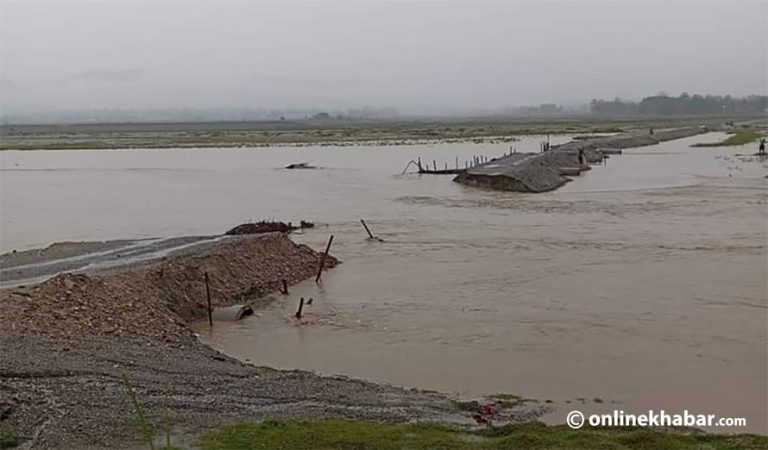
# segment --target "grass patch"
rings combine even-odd
[[[0,425],[0,449],[7,449],[14,448],[20,445],[22,441],[21,435],[14,429],[10,427]]]
[[[761,136],[761,134],[752,130],[738,130],[726,139],[719,142],[709,143],[701,143],[693,144],[692,147],[711,147],[734,146],[745,145],[757,141]]]
[[[248,422],[226,425],[205,435],[200,443],[205,450],[224,449],[236,450],[249,449],[348,449],[375,450],[414,449],[560,449],[583,448],[616,449],[710,449],[719,450],[768,448],[768,437],[753,435],[716,435],[699,432],[658,431],[645,428],[587,428],[572,430],[565,425],[547,426],[537,421],[500,427],[472,430],[433,424],[368,422],[339,419],[326,419],[318,421],[308,421],[270,420],[258,423]]]

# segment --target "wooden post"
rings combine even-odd
[[[319,269],[316,278],[316,283],[318,283],[319,282],[324,268],[325,262],[329,253],[330,248],[333,241],[334,236],[332,235],[331,235],[328,242],[326,249],[321,259]]]
[[[459,160],[457,156],[455,159],[456,170],[459,170]]]
[[[423,172],[423,170],[421,162],[421,158],[419,157],[417,160],[419,171],[419,172]]]
[[[433,161],[433,170],[436,171],[437,171],[436,161],[434,159]]]
[[[212,313],[212,309],[213,311],[211,300],[210,290],[209,283],[209,275],[207,271],[204,273],[205,279],[206,290],[207,302],[207,311],[209,326],[213,326]]]
[[[286,279],[282,279],[281,281],[282,285],[282,294],[286,295],[289,294],[288,289],[287,281]]]
[[[295,314],[295,318],[297,319],[301,319],[303,310],[304,302],[304,297],[301,297],[300,300],[298,309],[296,313]]]
[[[365,222],[364,219],[361,219],[360,221],[363,226],[368,234],[370,239],[375,239],[374,235],[372,233]]]

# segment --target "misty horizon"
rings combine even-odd
[[[2,0],[0,14],[0,106],[3,115],[61,111],[166,109],[170,108],[341,111],[368,106],[393,109],[404,115],[444,115],[490,113],[522,106],[555,103],[577,108],[595,98],[636,100],[662,92],[743,96],[768,94],[768,47],[764,19],[768,14],[768,3],[757,1],[710,2],[668,2],[634,1],[612,2],[563,1],[527,2],[279,2],[162,2],[112,1],[96,3],[74,1],[30,2]]]

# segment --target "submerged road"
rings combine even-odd
[[[705,127],[690,127],[655,132],[637,133],[628,133],[583,140],[577,140],[554,147],[547,151],[540,153],[511,154],[468,169],[456,177],[454,181],[468,185],[499,190],[537,193],[550,191],[558,188],[569,180],[562,174],[564,170],[576,168],[588,170],[588,162],[600,162],[604,156],[600,149],[620,149],[647,146],[704,133],[708,131]],[[586,159],[582,159],[581,154],[585,155]]]

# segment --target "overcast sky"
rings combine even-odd
[[[390,106],[406,113],[490,109],[547,102],[573,103],[596,98],[639,98],[662,91],[669,93],[764,94],[768,91],[768,1],[577,1],[306,1],[74,1],[0,0],[0,100],[5,111],[66,109],[156,107],[348,108],[365,105]]]

